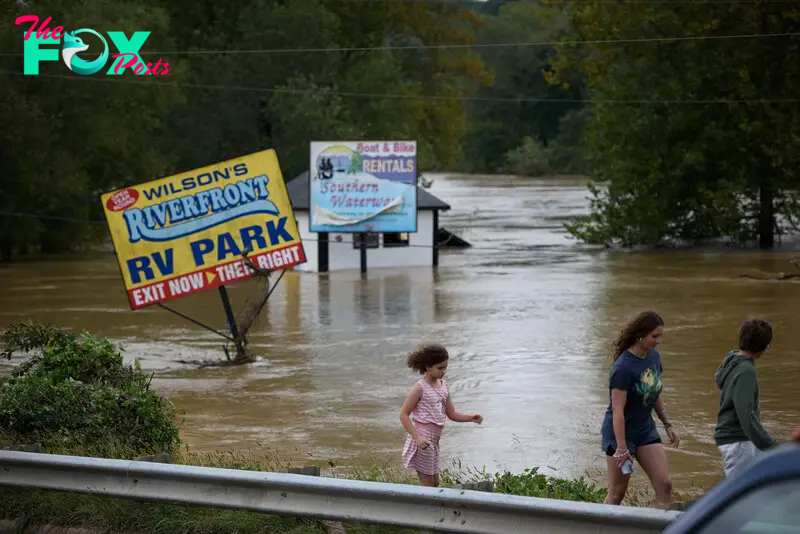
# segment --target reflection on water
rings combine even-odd
[[[474,244],[472,249],[441,252],[439,269],[372,270],[364,281],[358,271],[322,275],[287,273],[273,294],[261,319],[251,328],[251,347],[262,359],[248,367],[196,370],[175,362],[180,359],[219,358],[222,339],[156,307],[130,313],[113,255],[101,254],[51,262],[25,262],[0,268],[0,327],[27,318],[52,321],[74,329],[86,329],[122,342],[129,358],[136,357],[158,374],[154,384],[186,412],[185,439],[197,449],[267,447],[295,457],[358,462],[377,454],[398,464],[404,435],[398,413],[408,389],[417,378],[405,366],[405,354],[421,341],[444,342],[453,356],[447,373],[454,401],[459,410],[481,412],[485,424],[450,424],[442,438],[444,458],[492,470],[541,466],[544,471],[572,475],[606,465],[599,449],[599,425],[607,402],[608,347],[624,321],[645,307],[659,311],[668,323],[662,347],[666,405],[682,436],[682,450],[668,454],[677,490],[714,483],[723,473],[712,438],[718,395],[712,376],[722,356],[736,345],[737,326],[747,315],[760,315],[774,323],[776,336],[771,350],[759,364],[764,425],[780,439],[787,439],[800,420],[800,399],[794,394],[800,373],[800,352],[788,334],[800,328],[800,283],[743,281],[738,274],[785,271],[789,255],[754,251],[608,252],[577,244],[563,233],[562,222],[587,210],[586,189],[580,181],[437,175],[431,191],[454,207],[442,217],[442,224]],[[226,323],[216,291],[179,299],[173,307],[222,330]],[[258,297],[252,279],[230,288],[235,309]]]

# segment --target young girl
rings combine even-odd
[[[462,414],[454,408],[444,376],[449,358],[448,352],[442,345],[422,345],[415,351],[408,354],[407,365],[425,376],[411,387],[401,411],[400,419],[408,434],[402,454],[405,467],[416,470],[420,481],[420,485],[435,487],[439,485],[439,439],[447,417],[454,422],[473,422],[481,424],[483,419],[479,414]],[[410,417],[413,413],[413,424]]]
[[[680,439],[667,415],[662,396],[662,365],[660,355],[656,349],[663,335],[664,321],[656,312],[642,312],[624,327],[614,345],[614,359],[609,378],[610,403],[604,417],[602,427],[602,450],[607,456],[609,484],[605,503],[619,505],[624,498],[631,474],[622,470],[627,460],[636,459],[647,475],[655,490],[657,507],[668,507],[671,502],[672,484],[664,447],[652,416],[653,410],[662,422],[670,443],[674,447],[678,447]]]

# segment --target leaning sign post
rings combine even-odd
[[[284,269],[306,262],[304,251],[275,151],[270,149],[167,177],[103,194],[101,199],[130,305],[133,310],[156,304],[167,309],[163,302],[218,287],[232,335],[239,337],[225,286],[257,274],[250,265],[264,271]]]
[[[417,141],[336,141],[332,142],[312,142],[310,153],[310,231],[317,233],[347,233],[360,234],[361,273],[365,273],[367,269],[367,237],[371,234],[394,232],[416,233],[417,227]]]

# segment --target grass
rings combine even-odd
[[[258,533],[317,534],[323,531],[315,521],[281,518],[252,512],[145,503],[73,493],[65,493],[37,490],[3,490],[1,508],[3,517],[10,519],[21,519],[25,524],[36,525],[47,524],[68,527],[82,527],[91,531],[114,533],[132,532],[160,534],[210,534],[225,533],[254,534]]]
[[[0,494],[0,518],[19,519],[25,524],[36,525],[48,524],[66,527],[82,527],[95,532],[112,533],[134,532],[151,534],[212,534],[233,533],[318,534],[324,532],[321,523],[313,520],[276,517],[254,512],[138,502],[83,494],[37,490],[1,489]],[[603,484],[586,477],[563,479],[545,476],[534,468],[518,473],[490,474],[484,470],[468,469],[454,462],[440,474],[442,487],[450,487],[459,484],[491,480],[497,493],[501,493],[601,503],[606,496]],[[286,470],[291,466],[270,449],[195,453],[185,448],[172,454],[173,462],[179,464],[273,472]],[[325,476],[371,481],[417,484],[416,478],[390,461],[375,458],[370,465],[354,467],[334,466],[324,472]],[[95,456],[130,459],[134,457],[122,444],[95,445],[89,449]],[[344,524],[348,534],[369,534],[408,533],[414,531],[371,525]],[[645,492],[630,491],[626,504],[635,506],[646,505],[651,499]],[[49,447],[44,452],[86,456],[89,451]]]

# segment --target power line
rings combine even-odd
[[[623,3],[619,0],[568,0],[569,4],[615,4],[620,6],[641,4],[646,5],[656,5],[660,4],[669,5],[694,5],[699,6],[706,5],[735,4],[733,5],[762,3],[775,4],[791,4],[800,2],[800,0],[627,0]],[[385,3],[454,4],[469,7],[481,7],[489,4],[484,0],[326,0],[330,2],[357,3]],[[540,6],[556,8],[561,6],[537,0],[504,0],[496,6],[501,7],[506,4],[535,3]]]
[[[0,216],[13,216],[27,218],[34,218],[55,220],[67,222],[74,222],[92,224],[108,224],[104,221],[100,221],[70,217],[45,215],[41,214],[32,214],[20,212],[0,211]]]
[[[433,50],[448,49],[468,49],[526,47],[590,45],[603,44],[633,44],[651,42],[673,42],[707,40],[738,39],[767,38],[796,36],[800,34],[787,32],[785,33],[705,36],[660,37],[624,39],[592,40],[554,41],[536,42],[450,44],[428,45],[393,45],[369,47],[323,48],[273,49],[214,50],[193,50],[146,52],[151,54],[201,55],[206,54],[214,55],[229,54],[267,54],[290,53],[320,53],[370,51],[392,51],[429,49]]]
[[[375,99],[389,99],[427,101],[501,102],[510,103],[595,104],[646,105],[650,104],[675,105],[781,104],[793,104],[800,103],[800,99],[709,99],[697,100],[675,99],[656,99],[652,100],[636,99],[580,99],[558,98],[510,97],[491,97],[401,94],[393,93],[377,93],[334,91],[324,91],[325,88],[312,89],[269,88],[246,86],[181,83],[163,83],[148,81],[109,79],[105,77],[84,77],[61,75],[38,74],[38,77],[62,79],[72,81],[138,85],[154,87],[189,88],[199,89],[245,91],[267,93],[310,95],[319,95],[321,91],[332,96]],[[0,70],[0,74],[18,75],[23,76],[22,72]]]
[[[184,50],[140,51],[140,55],[235,55],[248,54],[329,53],[381,51],[463,49],[503,48],[522,47],[622,44],[634,44],[656,42],[677,42],[752,39],[800,36],[800,33],[786,32],[778,33],[690,36],[634,38],[624,39],[574,40],[504,43],[439,44],[435,45],[420,44],[416,45],[396,45],[361,47],[354,47],[302,48],[211,50]],[[0,53],[0,56],[15,57],[22,57],[25,53]],[[99,57],[100,54],[86,54],[86,57]]]
[[[48,219],[71,222],[102,225],[106,226],[108,222],[99,220],[83,219],[70,217],[54,216],[18,212],[4,211],[0,211],[0,216],[14,216],[24,218],[29,218]],[[525,246],[517,249],[506,247],[485,247],[471,246],[470,249],[490,251],[499,251],[512,252],[516,250],[521,251],[528,250]],[[416,248],[425,248],[429,249],[438,248],[446,248],[439,245],[421,245],[408,243],[407,247]],[[302,238],[301,242],[311,242],[313,243],[321,241],[319,239],[307,238]],[[328,239],[327,242],[334,245],[339,244],[348,244],[343,242],[341,243]]]

